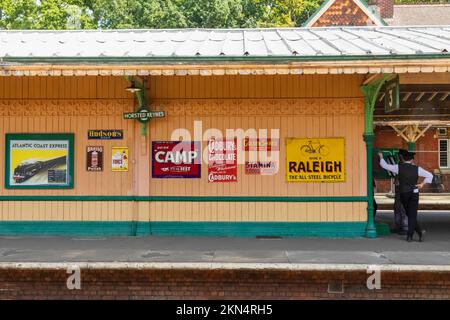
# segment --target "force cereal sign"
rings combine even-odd
[[[208,143],[208,182],[237,182],[237,140],[219,140],[211,139]]]
[[[152,178],[201,178],[201,142],[181,141],[154,141],[152,144]]]

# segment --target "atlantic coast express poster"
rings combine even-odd
[[[23,187],[34,188],[70,187],[74,185],[71,173],[73,166],[73,134],[9,134],[7,137],[7,147],[6,186],[12,188],[19,188]]]

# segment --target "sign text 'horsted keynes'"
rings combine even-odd
[[[344,138],[286,138],[286,157],[287,161],[286,168],[286,181],[291,182],[345,182],[345,143]]]
[[[136,112],[131,112],[125,113],[123,114],[123,118],[127,120],[131,119],[135,119],[143,123],[149,122],[148,121],[152,118],[160,118],[165,117],[165,112],[163,111],[151,111],[144,107],[142,107]]]
[[[200,141],[152,141],[152,178],[201,178],[201,162],[202,158],[201,145]]]

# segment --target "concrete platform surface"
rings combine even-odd
[[[395,234],[375,239],[360,238],[344,239],[309,238],[260,239],[250,238],[172,237],[112,238],[14,237],[0,237],[0,267],[6,267],[12,263],[71,263],[69,262],[124,264],[142,263],[155,265],[159,264],[182,265],[222,265],[227,264],[237,266],[269,264],[274,265],[343,265],[426,266],[450,266],[450,211],[440,212],[420,212],[420,219],[423,229],[427,230],[425,242],[406,242],[405,237]],[[393,218],[392,211],[378,213],[376,220],[385,223],[392,223]]]

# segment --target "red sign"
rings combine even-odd
[[[237,182],[237,140],[217,140],[213,139],[208,142],[208,182]]]
[[[154,141],[152,144],[152,178],[201,178],[201,142],[175,141]]]
[[[280,149],[280,139],[266,138],[250,138],[246,137],[244,140],[244,151],[279,151]]]

